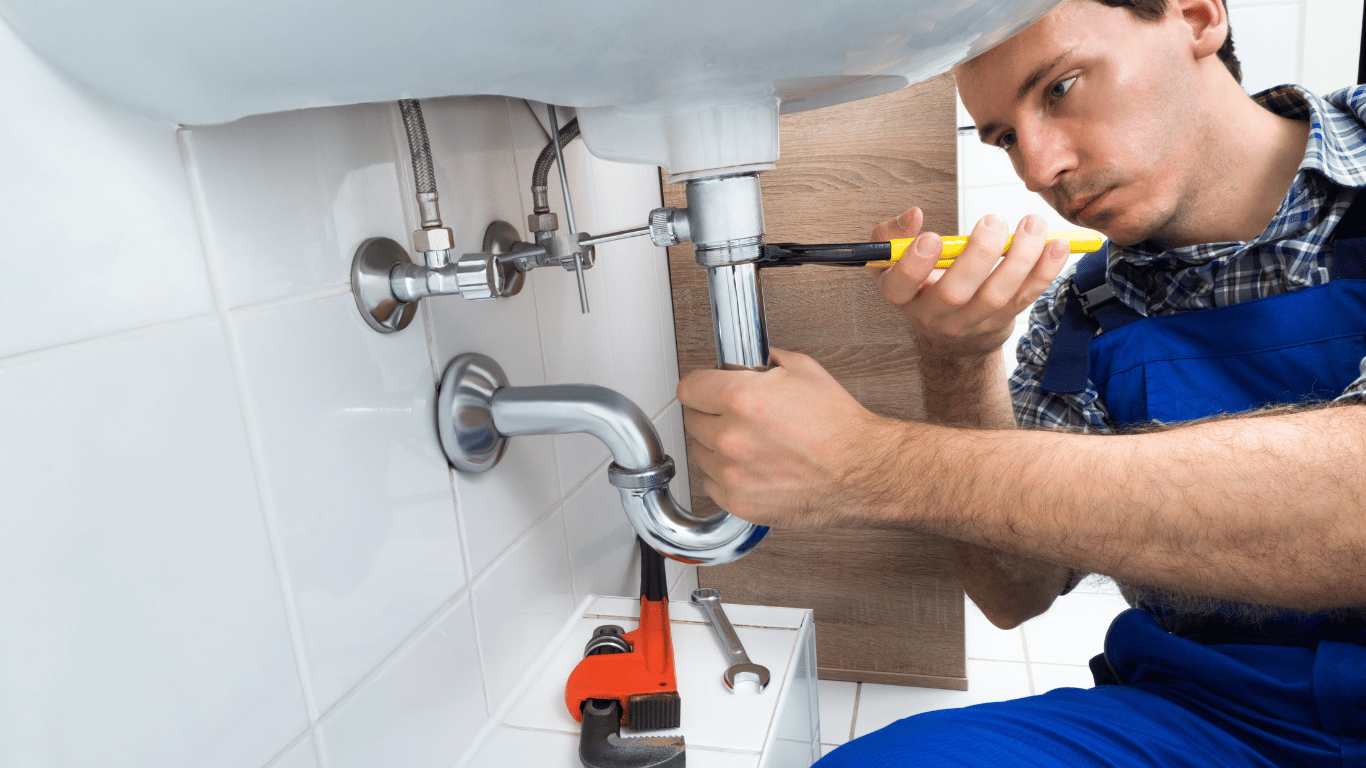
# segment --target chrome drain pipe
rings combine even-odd
[[[602,441],[613,457],[608,480],[618,488],[624,511],[635,532],[651,547],[675,560],[702,565],[717,565],[737,560],[758,545],[770,530],[723,512],[707,517],[697,516],[679,506],[668,487],[675,474],[674,461],[666,454],[652,422],[628,397],[605,387],[578,384],[511,387],[497,362],[481,354],[458,355],[445,372],[438,395],[438,429],[444,451],[452,465],[463,471],[483,472],[497,464],[509,436],[586,433]]]

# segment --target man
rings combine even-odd
[[[1325,101],[1288,87],[1251,99],[1240,89],[1221,0],[1169,0],[1126,9],[1091,0],[1067,0],[1038,23],[957,70],[959,89],[984,141],[1007,150],[1020,177],[1070,221],[1105,232],[1111,253],[1056,284],[1067,256],[1064,243],[1046,243],[1041,219],[1025,217],[1004,260],[1005,227],[990,215],[975,227],[970,245],[949,270],[933,271],[942,241],[929,232],[880,279],[884,294],[917,330],[929,423],[900,422],[868,413],[812,359],[775,349],[770,372],[697,371],[677,389],[707,491],[722,507],[752,522],[784,527],[896,526],[944,536],[969,595],[994,624],[1007,629],[1045,610],[1087,572],[1120,580],[1136,607],[1117,618],[1095,670],[1102,686],[908,718],[832,752],[832,765],[1328,765],[1366,759],[1366,622],[1354,607],[1366,606],[1366,360],[1366,279],[1366,261],[1353,255],[1365,231],[1332,240],[1366,178],[1366,93],[1354,89]],[[1036,305],[1008,387],[1001,352],[1016,314]],[[875,229],[874,239],[917,236],[921,215],[915,208]]]

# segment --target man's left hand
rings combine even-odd
[[[873,415],[812,358],[798,353],[775,349],[770,352],[774,367],[766,372],[710,370],[697,370],[684,377],[676,391],[685,409],[685,426],[693,442],[692,456],[704,473],[703,488],[722,508],[752,523],[782,527],[809,528],[859,524],[873,467],[896,439],[895,421]]]

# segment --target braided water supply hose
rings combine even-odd
[[[409,145],[422,228],[441,227],[434,170],[430,146],[419,100],[406,99],[398,101],[405,128]]]
[[[549,213],[548,196],[548,174],[555,161],[555,141],[551,140],[543,149],[535,163],[531,185],[535,214]],[[578,120],[575,118],[562,127],[558,135],[561,149],[580,135]]]

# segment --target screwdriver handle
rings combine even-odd
[[[1091,252],[1101,249],[1105,238],[1098,232],[1091,230],[1050,231],[1047,236],[1049,240],[1066,239],[1070,245],[1070,252],[1074,254]],[[943,241],[943,249],[940,260],[936,264],[936,268],[947,268],[962,253],[970,238],[966,236],[944,236]],[[885,263],[896,263],[916,239],[891,239],[891,257]],[[1009,236],[1002,253],[1009,249],[1014,236]]]

